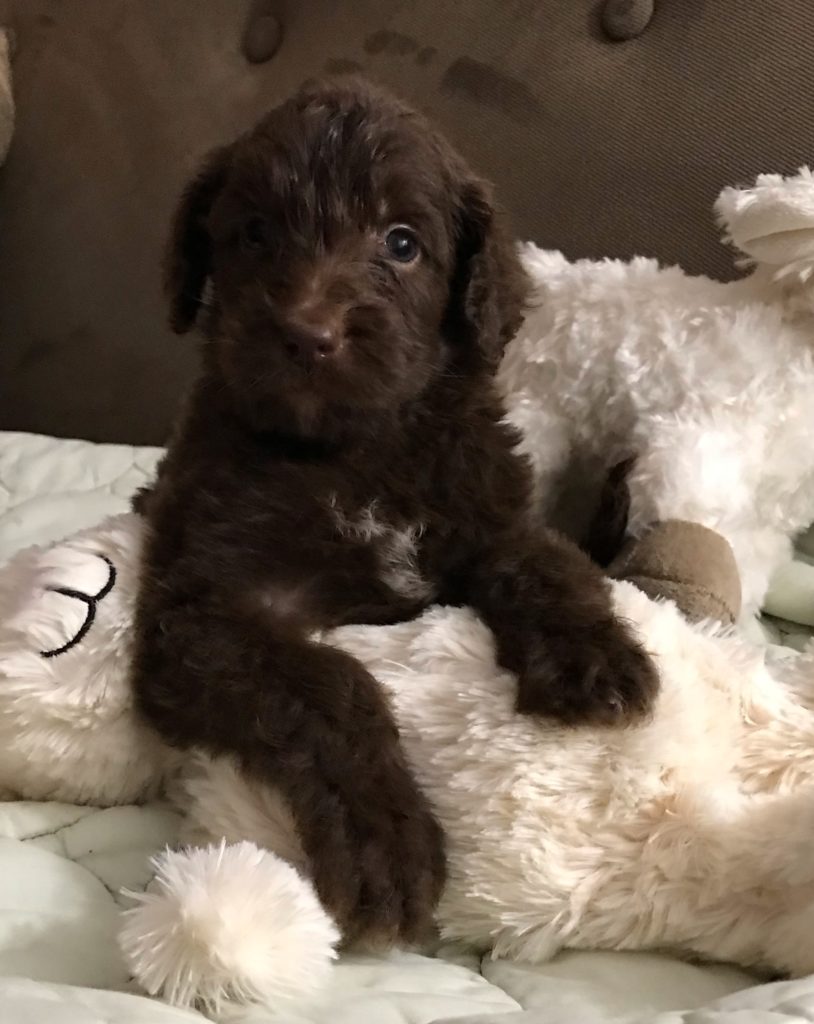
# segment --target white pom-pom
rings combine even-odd
[[[279,857],[248,842],[166,852],[153,859],[156,878],[146,893],[131,894],[139,905],[126,911],[119,941],[130,969],[146,991],[178,1006],[197,1007],[212,1017],[222,1016],[234,1004],[258,1003],[276,1009],[290,1008],[315,998],[327,983],[339,936],[337,927],[321,905],[311,883]]]

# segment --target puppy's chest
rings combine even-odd
[[[253,603],[277,619],[315,628],[354,622],[386,623],[413,616],[437,596],[438,588],[432,571],[427,571],[425,554],[426,526],[418,517],[413,521],[387,511],[379,500],[373,500],[362,505],[342,500],[331,491],[315,515],[314,529],[298,537],[293,531],[270,572],[261,574],[262,583],[252,593]]]
[[[391,514],[376,498],[360,506],[345,502],[334,492],[329,494],[326,504],[330,528],[340,549],[363,552],[378,581],[399,598],[422,603],[431,599],[435,588],[422,570],[422,556],[427,526],[419,517],[404,518]]]

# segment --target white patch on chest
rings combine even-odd
[[[425,600],[432,596],[432,587],[421,575],[417,562],[419,541],[424,531],[423,523],[396,529],[377,515],[377,502],[373,501],[354,519],[348,518],[333,495],[330,500],[330,508],[338,531],[341,536],[374,545],[381,579],[394,592],[408,599]]]

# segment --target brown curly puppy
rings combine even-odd
[[[496,215],[487,188],[419,114],[367,85],[351,82],[308,86],[263,119],[253,131],[211,155],[181,200],[171,241],[167,278],[174,328],[180,333],[203,321],[203,369],[152,491],[139,502],[150,521],[137,619],[136,689],[142,714],[174,745],[234,756],[246,771],[281,788],[294,811],[320,896],[351,939],[412,940],[428,927],[444,875],[443,836],[410,774],[386,700],[364,666],[314,635],[344,623],[388,623],[414,616],[432,602],[468,603],[492,626],[501,663],[518,674],[519,709],[569,722],[623,722],[645,711],[656,687],[654,669],[625,626],[612,615],[607,582],[586,555],[533,522],[529,468],[517,454],[492,378],[503,347],[520,322],[527,280]]]

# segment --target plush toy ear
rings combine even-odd
[[[447,318],[451,338],[463,337],[490,367],[496,367],[506,345],[520,325],[530,288],[530,282],[520,262],[516,246],[507,233],[493,204],[488,186],[478,180],[469,178],[461,186],[458,214],[458,237]]]
[[[206,220],[213,204],[225,181],[231,147],[225,147],[214,151],[207,159],[196,176],[183,192],[174,216],[167,250],[165,266],[165,290],[170,304],[170,325],[177,334],[187,333],[194,324],[201,304],[203,290],[211,271],[211,242]]]
[[[741,264],[763,266],[770,269],[777,280],[783,280],[792,285],[797,281],[808,285],[814,278],[814,173],[806,166],[793,175],[765,174],[759,176],[751,188],[725,188],[715,203],[715,212],[724,232],[724,239],[745,254]]]

